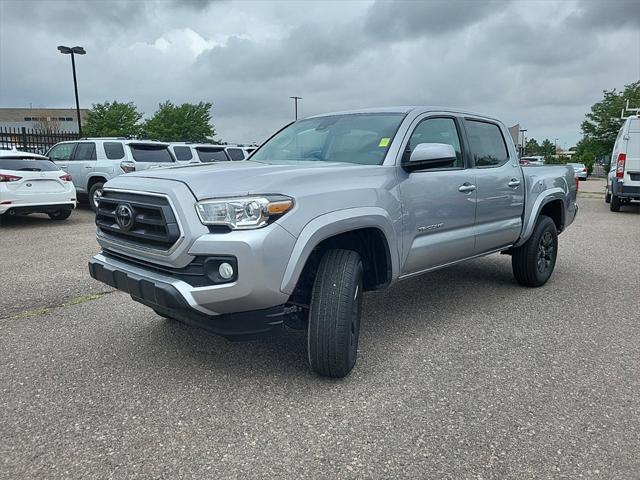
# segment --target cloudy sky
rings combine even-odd
[[[359,107],[420,104],[452,106],[495,115],[509,125],[520,122],[534,138],[558,138],[561,145],[568,148],[580,138],[579,125],[590,105],[600,98],[603,89],[619,88],[640,78],[640,0],[506,2],[499,0],[451,1],[311,1],[138,0],[134,1],[64,0],[25,1],[0,0],[0,107],[62,107],[74,105],[69,57],[57,53],[56,45],[84,45],[88,54],[77,61],[81,107],[108,100],[132,101],[149,116],[166,98],[176,102],[212,101],[214,122],[220,138],[232,142],[261,141],[293,117],[292,95],[301,95],[300,116]]]

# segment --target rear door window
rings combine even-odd
[[[16,157],[17,158],[5,157],[0,159],[0,170],[25,171],[58,171],[59,169],[52,161],[41,159],[28,159]]]
[[[81,142],[83,143],[78,143],[73,155],[72,159],[80,161],[87,160],[96,160],[96,150],[94,142]]]
[[[159,163],[172,163],[174,160],[166,145],[138,144],[129,144],[133,157],[136,162]]]
[[[229,156],[230,156],[231,160],[236,161],[244,160],[244,153],[242,149],[238,148],[227,148],[226,151]]]
[[[104,142],[104,146],[105,154],[107,159],[116,160],[122,159],[125,156],[123,144],[118,142]]]
[[[55,161],[67,161],[70,159],[76,144],[74,143],[65,143],[56,145],[48,152],[48,156]]]
[[[505,141],[498,125],[488,122],[472,120],[466,120],[465,124],[474,161],[476,167],[493,167],[502,165],[508,161],[508,153]]]
[[[199,158],[201,162],[208,162],[229,161],[229,158],[225,152],[224,148],[214,147],[199,147],[195,150],[197,150]]]
[[[186,146],[174,146],[173,149],[177,160],[182,161],[187,161],[192,159],[193,157],[192,152],[190,147]]]

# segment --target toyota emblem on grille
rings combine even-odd
[[[132,208],[126,204],[119,204],[116,209],[115,214],[117,223],[121,230],[126,231],[130,230],[133,226],[134,222],[134,216]]]

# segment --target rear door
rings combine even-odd
[[[130,143],[128,146],[131,152],[132,157],[136,163],[136,170],[143,170],[151,168],[155,168],[171,166],[175,164],[175,160],[168,147],[168,145],[160,144],[138,143]]]
[[[520,235],[522,227],[522,218],[524,207],[524,183],[523,174],[516,155],[508,148],[506,140],[508,134],[496,123],[482,119],[466,118],[464,123],[474,167],[477,189],[477,201],[475,229],[476,234],[475,255],[512,245]]]
[[[78,191],[85,193],[87,192],[88,179],[91,171],[95,168],[96,160],[96,146],[95,142],[78,142],[70,161],[68,171],[71,175]]]
[[[640,118],[633,118],[629,120],[629,128],[626,149],[625,171],[624,178],[624,186],[635,187],[640,188]]]

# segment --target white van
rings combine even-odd
[[[616,212],[620,211],[620,206],[633,200],[640,201],[640,115],[635,115],[626,119],[617,136],[614,146],[611,159],[611,167],[608,175],[606,188],[605,201],[610,204],[610,210]]]

